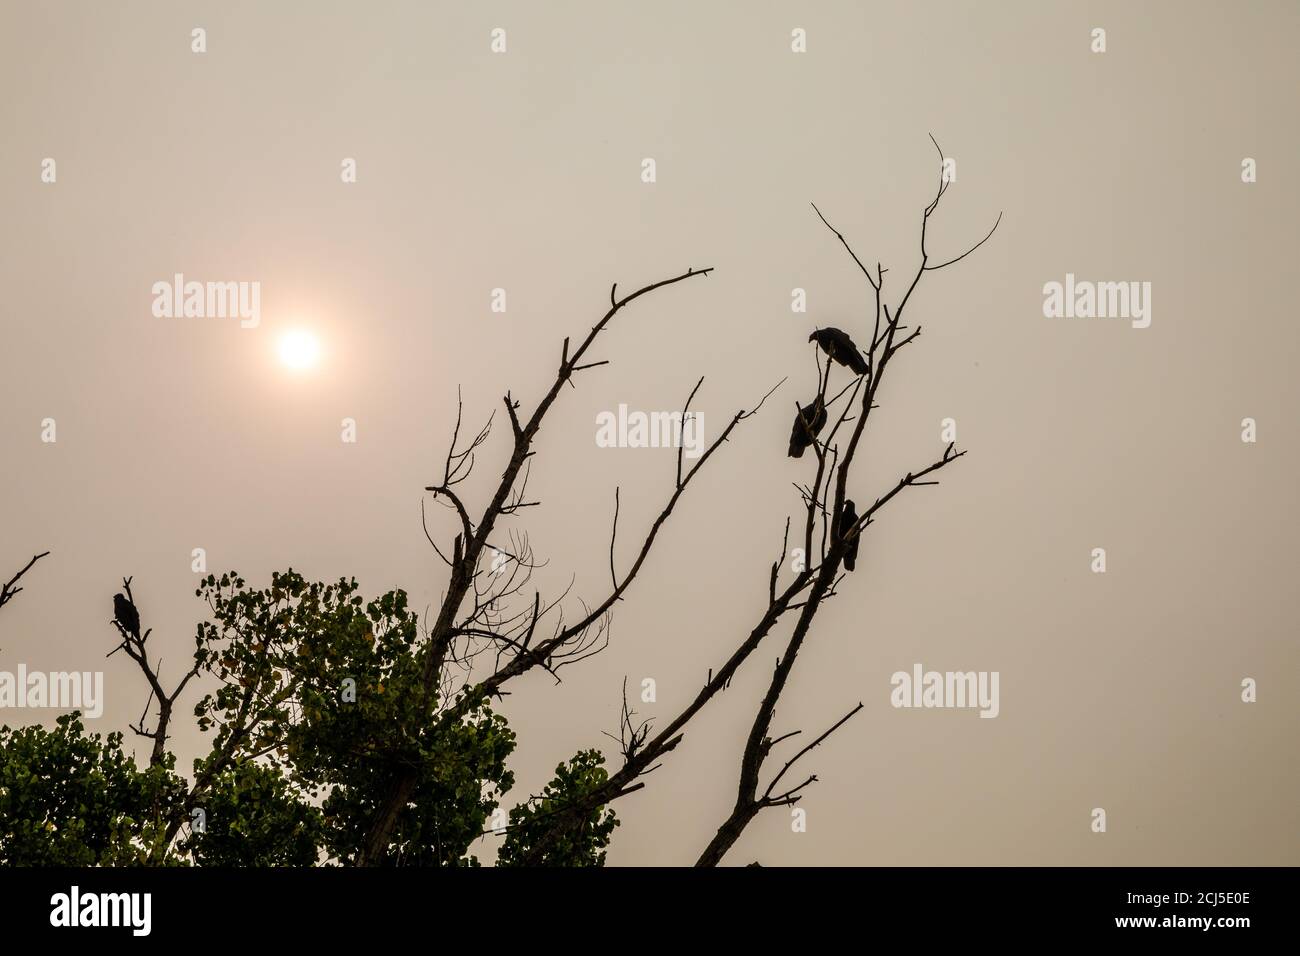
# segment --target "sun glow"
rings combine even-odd
[[[282,335],[279,341],[278,353],[282,363],[291,369],[304,370],[317,365],[320,353],[320,345],[315,336],[305,330],[293,330]]]

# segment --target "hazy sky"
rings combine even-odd
[[[504,709],[519,734],[517,800],[581,747],[612,747],[622,680],[656,679],[659,698],[639,713],[671,718],[762,613],[768,569],[811,463],[785,458],[793,402],[814,391],[809,331],[830,323],[867,339],[871,290],[808,204],[814,200],[868,262],[882,261],[891,302],[917,265],[919,217],[937,178],[933,131],[958,174],[929,230],[935,256],[957,255],[1003,213],[1001,229],[975,256],[924,279],[908,309],[926,333],[897,357],[873,419],[852,496],[867,502],[941,453],[940,420],[953,417],[968,457],[888,506],[863,543],[858,569],[816,620],[772,729],[819,731],[861,700],[865,710],[800,765],[822,780],[806,794],[807,832],[794,833],[786,811],[765,811],[726,860],[771,864],[1300,864],[1299,649],[1295,620],[1297,424],[1295,101],[1300,12],[1294,3],[41,3],[6,0],[0,7],[0,323],[0,578],[50,548],[0,619],[0,669],[105,670],[107,703],[93,730],[125,729],[145,703],[143,680],[113,647],[111,597],[127,574],[172,679],[190,656],[199,618],[191,549],[259,584],[288,565],[320,580],[355,574],[368,596],[402,586],[419,608],[437,602],[445,577],[419,526],[420,490],[437,476],[461,387],[469,422],[482,422],[509,388],[528,412],[552,379],[564,336],[583,334],[605,309],[612,281],[625,290],[695,266],[717,272],[644,298],[622,315],[592,355],[610,361],[565,390],[540,435],[530,489],[544,504],[522,513],[551,593],[604,597],[614,486],[622,486],[620,538],[628,549],[672,489],[673,450],[597,448],[598,412],[677,408],[699,375],[706,435],[786,375],[791,379],[702,472],[616,616],[609,650],[562,675],[521,680]],[[782,630],[696,722],[644,791],[623,799],[610,863],[692,863],[732,805],[744,736],[786,632]],[[891,707],[890,674],[924,668],[1000,672],[1000,715]],[[154,317],[152,285],[173,277],[261,283],[260,320]],[[1079,280],[1151,283],[1151,323],[1043,317],[1043,285]],[[294,373],[277,359],[278,336],[297,327],[320,339],[321,363]],[[481,508],[509,451],[503,428],[482,461],[470,498]],[[185,771],[203,739],[186,726],[175,743]],[[55,712],[10,711],[0,723],[52,722]],[[793,288],[807,289],[808,313],[791,312]],[[206,29],[207,53],[191,53],[192,28]],[[1243,678],[1258,681],[1258,702],[1240,701]],[[1089,829],[1094,807],[1108,812],[1106,834]],[[1244,417],[1258,421],[1258,442],[1240,440]],[[490,311],[492,289],[507,290],[507,312]],[[1243,158],[1257,160],[1258,182],[1242,183]],[[356,419],[357,442],[340,441],[342,419]],[[507,53],[489,49],[495,27],[506,29]],[[793,29],[806,30],[807,53],[791,52]],[[1107,573],[1089,570],[1097,547],[1106,548]],[[1095,27],[1106,29],[1106,53],[1090,51]],[[357,182],[340,181],[344,159],[356,159]],[[42,442],[43,419],[56,419],[57,442]]]

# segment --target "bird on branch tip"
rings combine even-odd
[[[801,458],[806,448],[810,447],[827,422],[827,411],[824,405],[822,396],[819,394],[812,403],[798,408],[794,421],[789,446],[788,457]]]
[[[808,341],[817,343],[825,353],[838,363],[848,368],[858,375],[868,374],[867,362],[849,335],[838,328],[828,327],[816,331],[810,335]]]
[[[121,593],[114,595],[114,618],[118,625],[138,641],[140,637],[140,620],[137,608]]]
[[[854,503],[851,499],[846,499],[839,517],[835,534],[841,538],[853,528],[859,518]],[[855,567],[861,535],[860,531],[847,545],[844,556],[844,566],[846,570],[852,572]]]

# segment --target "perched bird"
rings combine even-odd
[[[846,499],[840,515],[836,531],[836,536],[842,536],[848,533],[854,526],[858,520],[858,516],[854,502],[850,499]],[[860,532],[848,543],[844,557],[844,566],[847,571],[854,571],[861,536]]]
[[[140,621],[138,612],[132,603],[128,601],[123,594],[119,593],[114,596],[114,617],[119,626],[138,640],[140,636]]]
[[[815,331],[809,337],[810,342],[816,341],[823,351],[838,363],[849,368],[857,375],[867,374],[868,368],[866,361],[848,334],[837,328],[829,327]]]
[[[816,437],[824,427],[827,421],[827,411],[823,403],[822,396],[818,395],[808,406],[798,407],[791,434],[788,455],[793,458],[801,458],[806,448],[812,445]]]

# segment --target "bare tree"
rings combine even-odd
[[[143,674],[150,688],[150,693],[138,722],[129,726],[138,735],[153,741],[150,766],[157,765],[165,759],[166,745],[174,704],[189,682],[200,672],[201,666],[198,660],[184,675],[171,693],[166,692],[161,682],[161,659],[151,663],[146,645],[153,629],[141,629],[139,612],[132,593],[131,584],[132,578],[123,578],[125,602],[133,619],[129,624],[119,614],[112,622],[122,640],[107,656],[123,651],[135,662]],[[150,705],[157,701],[156,723],[153,731],[144,727]]]
[[[737,670],[787,614],[797,612],[793,628],[754,719],[742,756],[738,792],[734,807],[698,860],[699,865],[717,865],[748,824],[763,808],[790,805],[817,778],[813,774],[779,790],[792,766],[853,716],[863,706],[859,703],[808,745],[794,754],[764,786],[761,782],[762,767],[774,748],[800,732],[769,736],[775,709],[819,609],[842,581],[844,557],[886,504],[907,488],[938,484],[932,476],[965,454],[950,444],[936,461],[903,476],[862,512],[843,520],[853,466],[888,368],[901,349],[921,336],[920,323],[911,329],[902,322],[913,292],[924,275],[959,262],[988,241],[1000,222],[1001,214],[984,238],[955,257],[932,264],[927,244],[928,224],[951,182],[942,173],[943,152],[931,136],[940,157],[941,172],[935,198],[923,209],[920,234],[920,264],[897,305],[891,308],[883,294],[886,269],[878,262],[874,273],[866,267],[844,237],[813,207],[853,260],[871,287],[875,305],[865,372],[830,397],[831,357],[819,369],[817,400],[831,410],[847,395],[826,438],[811,437],[816,454],[813,480],[797,487],[804,505],[801,534],[807,563],[784,588],[779,587],[780,569],[788,552],[790,525],[787,521],[780,554],[770,568],[768,605],[749,632],[691,702],[651,738],[645,729],[634,739],[637,746],[624,749],[623,763],[603,785],[552,818],[549,839],[540,840],[531,848],[532,862],[541,862],[552,845],[571,828],[579,826],[589,811],[645,786],[641,778],[681,743],[685,726],[714,697],[727,686]],[[838,439],[847,432],[842,450]]]
[[[645,286],[621,298],[611,286],[609,308],[574,349],[566,337],[553,384],[526,420],[520,416],[520,404],[508,391],[503,400],[511,429],[512,451],[496,490],[475,522],[458,488],[473,472],[478,451],[491,435],[492,418],[470,440],[461,442],[462,411],[460,407],[440,479],[425,490],[454,511],[457,530],[449,546],[440,547],[425,526],[429,540],[450,571],[447,589],[428,633],[423,682],[427,696],[440,695],[438,721],[454,722],[487,697],[501,697],[505,683],[538,667],[551,674],[602,649],[607,642],[610,613],[615,603],[623,599],[644,565],[660,533],[693,480],[741,423],[756,413],[774,388],[750,409],[738,411],[696,461],[686,469],[679,447],[674,485],[626,571],[619,573],[615,561],[618,514],[618,490],[610,546],[611,583],[608,593],[597,603],[584,605],[574,620],[567,618],[562,606],[567,591],[554,601],[543,601],[539,591],[519,612],[505,613],[502,604],[527,587],[534,564],[526,537],[519,533],[504,536],[499,525],[537,502],[527,498],[527,480],[537,434],[565,385],[572,385],[576,373],[609,363],[607,359],[587,360],[592,345],[617,314],[639,298],[664,287],[709,274],[713,268],[692,269]],[[415,785],[414,771],[399,773],[371,822],[358,864],[382,864],[395,824]],[[487,676],[464,684],[452,699],[448,665],[459,666],[468,678],[470,663],[489,651],[495,664]],[[703,378],[688,395],[681,414],[686,417]],[[510,574],[500,575],[502,559],[510,566]]]
[[[907,473],[859,513],[849,495],[854,465],[886,373],[898,353],[922,332],[902,323],[913,292],[925,273],[953,265],[984,244],[997,228],[957,257],[932,265],[926,244],[928,223],[949,185],[941,174],[938,190],[922,215],[920,265],[895,307],[884,297],[884,268],[867,269],[845,238],[813,207],[866,278],[875,302],[868,347],[858,350],[846,333],[833,330],[854,351],[848,356],[818,340],[827,355],[816,363],[816,396],[809,406],[796,405],[796,422],[814,451],[809,480],[795,484],[801,504],[796,521],[786,518],[781,547],[767,574],[767,604],[686,706],[660,726],[636,718],[625,693],[616,736],[622,761],[597,785],[546,811],[539,837],[520,849],[520,863],[544,863],[552,849],[586,827],[592,812],[647,785],[645,780],[682,741],[687,727],[779,625],[793,621],[742,751],[737,795],[733,808],[697,861],[712,866],[723,859],[752,819],[765,808],[792,805],[818,777],[794,772],[795,766],[863,708],[860,702],[787,759],[764,781],[765,765],[778,746],[801,735],[797,729],[772,737],[776,709],[819,610],[843,583],[862,535],[887,504],[907,488],[937,484],[935,474],[965,454],[950,444],[936,461]],[[435,731],[459,722],[489,699],[505,696],[509,682],[536,669],[552,675],[605,649],[614,605],[627,597],[656,543],[694,479],[744,421],[756,414],[781,383],[777,383],[750,407],[736,412],[689,467],[679,445],[672,481],[658,512],[631,551],[619,548],[620,490],[615,487],[609,545],[609,588],[574,614],[568,590],[548,600],[531,583],[539,566],[527,533],[512,520],[539,502],[529,496],[528,485],[538,431],[563,390],[581,372],[610,362],[588,357],[593,345],[615,316],[640,297],[713,271],[690,269],[620,297],[613,285],[607,310],[575,347],[565,338],[553,382],[526,418],[510,391],[503,398],[509,429],[510,455],[488,502],[474,517],[463,491],[493,433],[494,414],[477,431],[465,430],[461,401],[440,475],[425,488],[433,503],[447,508],[454,530],[442,540],[429,526],[426,502],[421,505],[422,526],[430,545],[449,570],[445,593],[425,625],[419,652],[423,704],[416,719],[431,721]],[[200,646],[193,666],[169,694],[145,648],[151,630],[142,630],[128,577],[116,625],[122,649],[144,672],[151,694],[134,732],[154,741],[151,765],[163,761],[174,702],[212,655]],[[288,689],[264,689],[252,680],[233,696],[233,717],[220,733],[213,755],[195,775],[184,806],[190,810],[238,755],[255,759],[267,749],[240,750],[284,703]],[[386,863],[399,819],[415,794],[420,768],[398,760],[366,825],[356,864],[372,866]],[[806,561],[784,581],[782,570],[793,542],[802,546]],[[153,852],[159,859],[184,823],[177,813]],[[704,380],[698,380],[680,410],[683,428]],[[847,382],[833,384],[836,363],[854,372]],[[255,646],[258,667],[266,666],[267,644]],[[7,601],[13,585],[36,559],[4,587]],[[154,729],[144,724],[156,701]],[[620,571],[619,550],[632,558]]]

